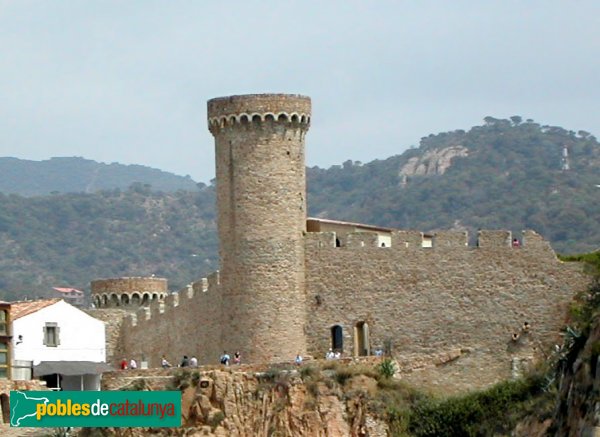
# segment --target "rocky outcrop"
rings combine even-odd
[[[574,437],[600,437],[600,314],[597,315],[587,338],[580,351],[573,360],[568,360],[560,381],[559,392],[559,401],[557,406],[552,429],[557,436]]]
[[[346,382],[347,391],[330,378],[318,374],[311,376],[309,370],[286,369],[261,372],[230,368],[215,368],[206,370],[193,370],[168,376],[166,371],[159,370],[143,379],[138,376],[122,377],[126,374],[117,372],[107,378],[105,389],[128,388],[128,380],[135,381],[136,389],[160,390],[179,388],[182,392],[182,427],[177,429],[163,430],[167,435],[259,437],[275,436],[300,437],[342,436],[363,437],[385,437],[389,434],[387,424],[368,411],[367,404],[368,394],[378,386],[374,379],[360,375]],[[140,437],[150,431],[140,429]]]
[[[455,157],[466,157],[468,154],[468,149],[461,145],[458,145],[439,149],[425,151],[422,156],[410,158],[400,169],[399,172],[400,179],[405,181],[407,177],[413,176],[440,175],[444,174],[451,165],[452,161]]]

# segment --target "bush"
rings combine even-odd
[[[319,372],[317,368],[313,366],[304,366],[300,368],[300,375],[302,379],[310,378],[314,378],[318,376]]]
[[[394,362],[391,359],[387,358],[377,365],[377,370],[380,376],[386,379],[392,378],[395,374],[396,370]]]
[[[348,380],[352,378],[355,374],[351,369],[347,368],[339,368],[336,372],[334,378],[335,376],[335,379],[338,383],[339,384],[343,386]]]
[[[211,426],[212,430],[214,431],[221,423],[224,420],[225,416],[223,412],[219,411],[218,410],[212,417],[211,416],[207,422],[207,425]]]
[[[428,398],[417,402],[412,411],[408,430],[416,436],[424,437],[429,436],[445,437],[483,435],[494,435],[500,429],[505,431],[513,427],[516,421],[515,413],[522,412],[522,405],[524,401],[529,400],[541,392],[540,381],[537,378],[503,382],[496,385],[487,390],[462,396],[439,400]]]
[[[169,390],[178,390],[183,391],[190,386],[191,374],[189,371],[183,370],[178,370],[173,376],[171,381],[168,386]]]

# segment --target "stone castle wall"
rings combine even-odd
[[[122,326],[124,321],[131,313],[125,309],[103,308],[101,309],[88,309],[84,311],[91,316],[104,322],[105,326],[106,352],[106,362],[112,364],[118,368],[119,363],[123,357],[118,355],[121,351],[120,348],[120,344],[122,332]]]
[[[121,334],[115,357],[129,359],[133,358],[140,362],[144,359],[148,362],[150,367],[159,367],[163,353],[173,366],[177,365],[185,354],[189,357],[195,355],[201,364],[218,362],[218,357],[222,354],[221,343],[221,297],[218,271],[208,277],[194,283],[176,293],[171,294],[162,302],[152,302],[149,307],[140,308],[137,312],[125,318],[121,327]]]
[[[342,331],[344,355],[371,353],[376,349],[389,349],[412,381],[447,390],[459,390],[484,386],[516,373],[557,338],[573,293],[589,285],[578,264],[561,264],[547,242],[530,230],[522,235],[522,247],[512,248],[512,235],[506,231],[480,231],[477,247],[469,247],[467,232],[439,232],[434,235],[431,249],[423,247],[423,233],[408,231],[392,231],[390,244],[380,248],[376,232],[355,232],[338,236],[342,247],[336,247],[335,233],[306,233],[306,204],[304,138],[310,124],[311,99],[303,96],[271,94],[220,98],[208,101],[208,125],[215,138],[218,218],[221,272],[164,299],[151,302],[121,324],[119,340],[111,356],[148,360],[150,367],[159,367],[162,354],[175,366],[183,355],[196,355],[201,364],[215,364],[223,350],[241,350],[244,362],[268,362],[292,360],[297,353],[322,356],[333,343],[332,327]],[[115,284],[91,284],[96,295],[106,297]],[[121,290],[121,304],[134,298]],[[528,321],[530,328],[524,331],[523,323]]]
[[[306,235],[307,296],[309,317],[307,329],[309,352],[320,357],[332,344],[332,327],[339,324],[343,331],[344,355],[355,354],[357,335],[354,327],[362,321],[368,324],[371,351],[391,348],[393,355],[400,363],[410,361],[422,363],[423,372],[415,372],[407,378],[430,387],[454,390],[484,386],[509,377],[515,362],[527,361],[559,340],[559,330],[564,325],[567,307],[575,292],[586,287],[589,280],[582,272],[582,265],[560,262],[547,242],[533,231],[524,232],[521,248],[512,248],[510,231],[480,231],[478,247],[467,247],[468,235],[464,232],[442,232],[435,235],[432,248],[421,248],[422,233],[395,231],[392,235],[392,247],[377,247],[371,235],[359,233],[348,235],[346,247],[335,247],[335,233],[310,233]],[[527,321],[532,328],[523,333],[523,324]],[[520,337],[515,341],[511,340],[513,332]]]

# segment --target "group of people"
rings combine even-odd
[[[220,363],[228,367],[233,361],[233,364],[241,364],[241,353],[238,351],[234,352],[233,359],[225,350],[220,357]],[[186,355],[184,355],[178,367],[184,368],[185,367],[198,367],[198,359],[194,356],[189,357]],[[164,368],[168,368],[173,367],[171,363],[167,360],[166,355],[163,355],[161,359],[161,366]]]
[[[192,355],[190,359],[187,355],[184,355],[178,367],[198,367],[198,361],[196,357]],[[161,359],[161,367],[165,368],[169,368],[173,366],[172,365],[167,359],[165,355],[163,355]]]
[[[224,351],[220,358],[220,363],[228,367],[231,363],[231,356],[226,352],[228,351]],[[236,351],[233,356],[233,364],[237,365],[241,364],[241,353],[238,351]]]
[[[331,347],[326,354],[325,357],[326,360],[330,360],[339,359],[341,358],[341,352],[338,350],[334,351]]]
[[[121,370],[133,369],[134,370],[138,368],[136,360],[132,358],[129,362],[126,358],[123,358],[120,363],[120,366],[119,366]]]

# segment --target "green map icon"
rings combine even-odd
[[[21,426],[21,421],[29,417],[35,416],[37,412],[37,405],[40,403],[48,404],[49,399],[45,397],[33,397],[20,391],[11,391],[10,396],[10,422],[11,426],[16,427]]]

